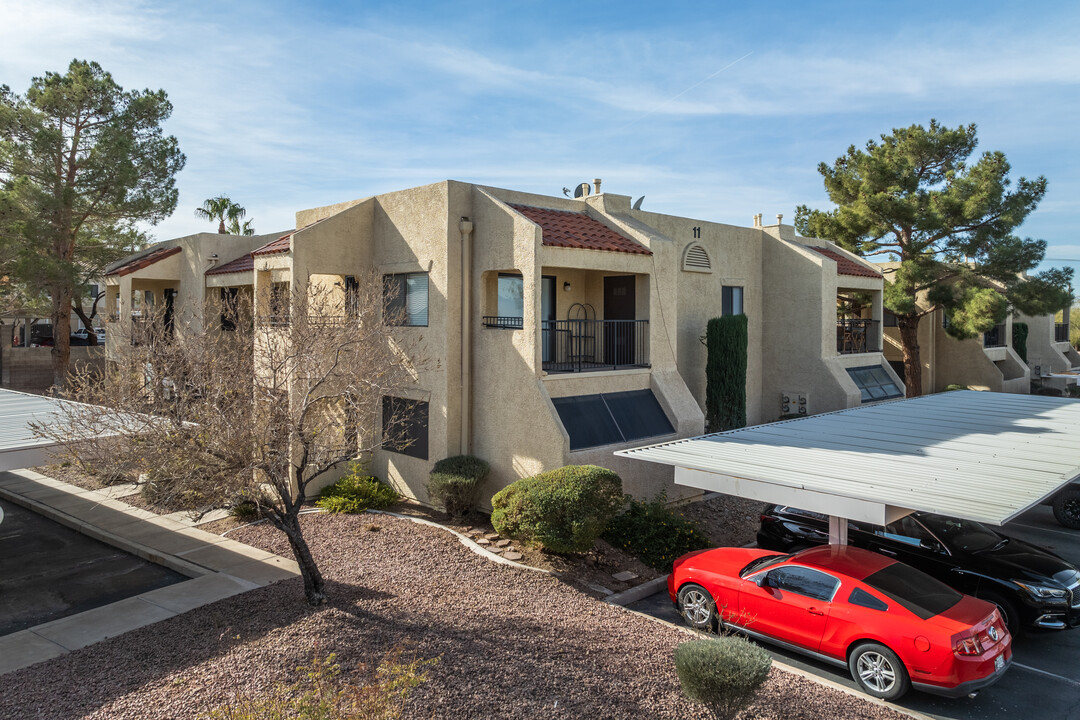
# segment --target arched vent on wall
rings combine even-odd
[[[682,269],[685,271],[710,273],[712,272],[711,261],[706,249],[699,243],[690,243],[684,252]]]

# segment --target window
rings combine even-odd
[[[825,573],[808,568],[796,566],[784,566],[770,571],[768,575],[769,586],[807,596],[821,601],[830,601],[839,584],[837,579]]]
[[[497,311],[498,317],[504,321],[500,323],[500,327],[512,327],[521,328],[524,314],[523,291],[523,279],[521,275],[499,273],[497,280],[498,284]]]
[[[722,286],[722,315],[739,315],[744,314],[743,305],[743,288],[736,286]]]
[[[847,372],[861,392],[861,402],[869,402],[902,397],[903,394],[885,370],[880,366],[867,366],[856,368],[848,368]]]
[[[359,317],[359,283],[354,276],[349,275],[344,277],[344,306],[346,318],[355,319]]]
[[[288,325],[290,317],[290,282],[272,282],[270,287],[269,320],[271,325]]]
[[[220,292],[221,309],[220,328],[223,331],[235,331],[237,315],[239,288],[221,287]]]
[[[651,390],[645,390],[555,398],[552,401],[570,438],[570,451],[674,433],[674,429]]]
[[[881,611],[887,611],[889,606],[884,602],[864,590],[857,587],[852,590],[848,600],[850,604]]]
[[[400,274],[384,275],[384,300],[387,324],[403,326],[428,326],[428,273],[409,273]]]
[[[898,327],[898,323],[896,315],[890,311],[884,309],[883,314],[883,327]]]
[[[919,523],[910,515],[908,515],[882,528],[878,526],[875,530],[875,534],[890,540],[919,548],[923,540],[937,545],[936,539]]]
[[[944,612],[958,603],[964,597],[960,593],[930,576],[906,564],[897,562],[888,566],[865,578],[863,582],[901,605],[924,620]]]
[[[383,431],[384,449],[397,453],[426,460],[428,456],[428,432],[429,404],[425,401],[418,401],[387,396],[383,400]]]

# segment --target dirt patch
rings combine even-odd
[[[403,717],[444,718],[704,718],[707,714],[681,696],[671,651],[688,637],[684,632],[593,599],[552,576],[493,563],[469,551],[447,532],[390,517],[311,515],[301,519],[312,549],[328,581],[329,603],[316,610],[303,604],[300,579],[290,580],[227,599],[3,677],[0,717],[49,719],[78,717],[99,720],[191,718],[238,693],[258,693],[291,676],[292,669],[318,655],[335,652],[344,668],[375,663],[394,645],[406,643],[412,656],[439,659],[405,708]],[[900,720],[897,713],[775,669],[748,717],[818,720],[824,716]],[[239,529],[229,536],[283,555],[289,552],[283,535],[265,524]]]
[[[705,500],[696,501],[677,507],[676,511],[685,519],[695,523],[706,534],[713,545],[719,547],[743,546],[755,541],[761,514],[767,504],[758,501],[721,494]]]

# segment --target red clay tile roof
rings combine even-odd
[[[123,276],[140,270],[163,259],[181,252],[181,248],[177,245],[172,247],[158,248],[146,254],[119,265],[107,273],[107,276]]]
[[[649,249],[635,241],[625,237],[583,213],[548,209],[514,204],[509,206],[542,228],[543,245],[548,246],[622,252],[649,255],[653,254]]]
[[[287,252],[291,249],[291,240],[293,233],[289,233],[263,246],[252,251],[251,255],[266,255]]]
[[[247,253],[227,263],[210,269],[205,272],[205,275],[211,275],[250,271],[254,269],[254,258],[252,253]]]
[[[837,252],[821,247],[809,246],[809,249],[813,250],[835,261],[837,266],[837,273],[845,275],[875,278],[882,278],[882,274],[853,261]]]

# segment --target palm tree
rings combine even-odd
[[[212,222],[216,220],[218,224],[218,234],[227,234],[226,219],[235,224],[246,215],[245,209],[226,196],[222,195],[205,200],[202,206],[195,210],[195,216]]]
[[[228,228],[228,233],[234,235],[252,236],[256,234],[256,232],[252,226],[253,219],[248,219],[244,221],[242,225],[239,222],[238,218],[231,218],[230,224]]]

